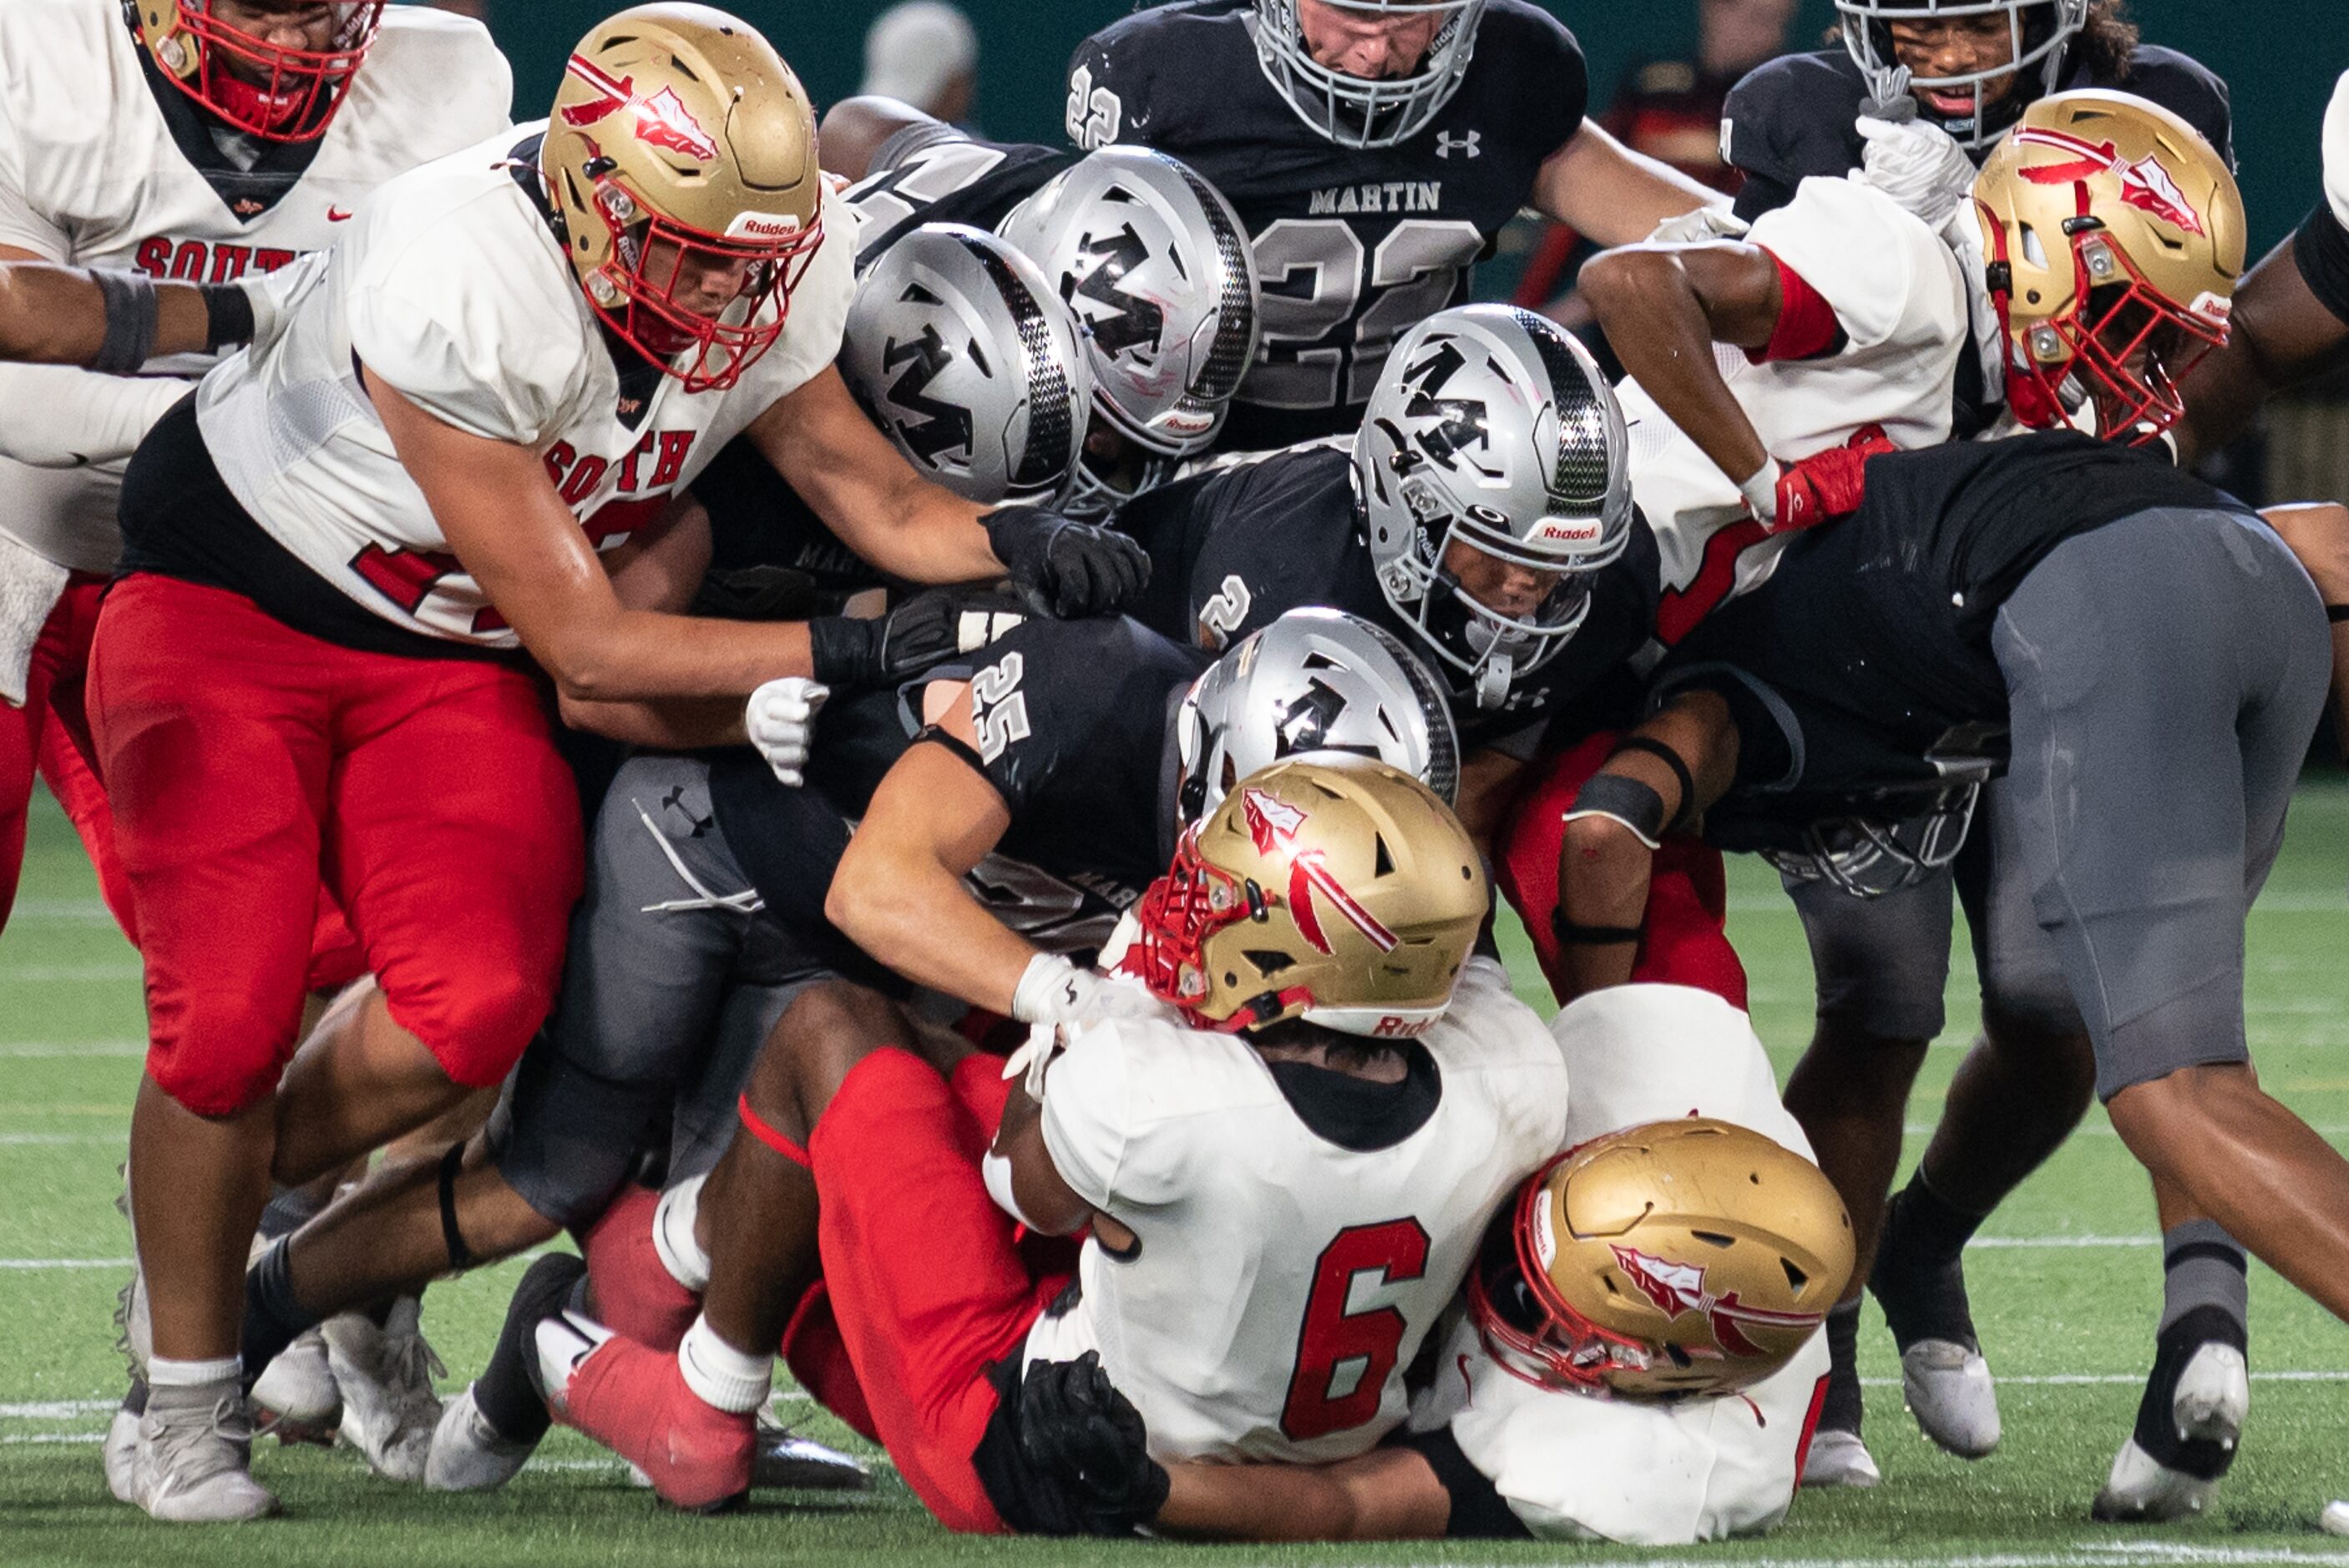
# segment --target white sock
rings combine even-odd
[[[699,1316],[688,1331],[679,1346],[678,1357],[684,1379],[694,1394],[717,1409],[738,1414],[755,1411],[766,1402],[771,1388],[772,1355],[749,1355],[728,1345],[709,1326],[705,1316]]]
[[[233,1382],[242,1378],[241,1356],[232,1355],[224,1357],[198,1360],[171,1359],[157,1357],[149,1358],[146,1377],[150,1387],[196,1387],[223,1382]]]
[[[698,1295],[708,1288],[711,1269],[710,1258],[694,1238],[699,1196],[707,1176],[697,1176],[663,1192],[653,1219],[653,1235],[657,1252],[669,1274],[686,1289]]]

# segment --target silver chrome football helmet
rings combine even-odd
[[[1313,60],[1294,0],[1256,0],[1255,39],[1259,63],[1273,87],[1309,127],[1335,144],[1354,150],[1392,147],[1423,131],[1451,99],[1469,65],[1485,0],[1331,0],[1344,8],[1385,16],[1435,16],[1438,22],[1425,55],[1413,73],[1390,78],[1358,77]]]
[[[1257,347],[1258,279],[1247,238],[1226,199],[1184,164],[1152,150],[1121,145],[1095,150],[1052,179],[1005,216],[997,232],[1035,263],[1052,289],[1087,329],[1096,408],[1109,426],[1152,455],[1179,459],[1202,449],[1213,439]]]
[[[1921,91],[1966,96],[1973,106],[1968,112],[1952,117],[1920,97],[1919,105],[1962,147],[1978,151],[1992,145],[2031,101],[2059,88],[2068,43],[2086,24],[2092,0],[1835,0],[1844,45],[1868,83],[1872,97],[1880,100]],[[1894,20],[1926,23],[2002,15],[2006,18],[2012,47],[2011,63],[1993,69],[1945,77],[1913,77],[1899,63],[1889,26]],[[1983,113],[1983,88],[2011,73],[2018,77],[2015,91]]]
[[[1032,263],[1003,240],[968,225],[939,223],[918,227],[894,243],[862,279],[847,315],[839,365],[851,391],[918,472],[969,500],[984,504],[1056,500],[1067,490],[1086,433],[1092,385],[1082,330]]]
[[[1180,703],[1176,717],[1180,811],[1186,821],[1201,820],[1218,806],[1235,782],[1295,752],[1333,749],[1374,757],[1423,780],[1449,805],[1458,788],[1458,747],[1448,702],[1430,671],[1390,633],[1359,617],[1324,607],[1292,610],[1239,642],[1197,678]]]
[[[1551,321],[1515,306],[1476,304],[1441,311],[1415,326],[1392,350],[1354,440],[1353,461],[1376,575],[1384,596],[1459,688],[1485,709],[1503,706],[1512,682],[1560,653],[1588,614],[1590,574],[1619,558],[1630,544],[1634,516],[1623,415],[1601,372],[1579,343]],[[1531,607],[1513,612],[1474,596],[1445,557],[1455,542],[1533,576]]]

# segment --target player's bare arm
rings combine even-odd
[[[1649,895],[1654,848],[1668,827],[1690,823],[1726,793],[1733,780],[1738,753],[1738,735],[1726,702],[1712,691],[1685,691],[1640,726],[1584,789],[1568,811],[1560,851],[1558,927],[1575,996],[1630,979]],[[1670,750],[1680,768],[1649,747]]]
[[[454,552],[566,698],[610,702],[653,698],[740,697],[776,676],[811,673],[809,635],[805,624],[723,622],[627,608],[576,520],[563,504],[535,452],[461,431],[420,408],[369,371],[364,384],[402,462],[423,493]]]
[[[986,912],[971,896],[961,880],[999,842],[1010,824],[1009,811],[991,783],[947,745],[925,742],[910,748],[882,779],[835,872],[824,905],[827,918],[870,955],[915,983],[941,990],[976,1006],[1010,1016],[1019,980],[1038,951]],[[937,725],[945,733],[975,748],[968,694],[963,693]]]
[[[658,526],[601,557],[618,599],[628,609],[682,614],[709,567],[712,553],[708,512],[689,496],[676,503]],[[745,739],[743,705],[730,697],[686,699],[665,702],[603,702],[564,696],[559,699],[559,714],[566,725],[633,745],[671,751],[741,743]]]
[[[1645,239],[1661,221],[1707,206],[1727,204],[1723,196],[1665,164],[1630,149],[1597,123],[1586,120],[1567,143],[1545,160],[1537,174],[1531,203],[1546,215],[1573,227],[1601,246],[1630,244]]]
[[[241,303],[245,296],[236,286],[160,282],[122,273],[99,274],[91,269],[57,265],[15,248],[0,248],[0,360],[109,368],[109,327],[118,348],[144,332],[145,358],[210,351],[222,344],[220,311],[232,294]],[[243,319],[250,326],[249,304]]]
[[[1716,342],[1757,351],[1768,345],[1778,325],[1784,297],[1778,266],[1767,252],[1754,244],[1726,242],[1690,246],[1627,246],[1594,258],[1581,270],[1578,286],[1628,372],[1733,482],[1762,469],[1771,455],[1721,375],[1712,349]]]
[[[1013,1087],[990,1150],[991,1158],[1004,1161],[1011,1194],[1021,1220],[1032,1230],[1053,1235],[1071,1234],[1101,1217],[1070,1185],[1052,1162],[1042,1132],[1041,1106],[1023,1087]],[[1103,1236],[1103,1244],[1114,1252],[1127,1250],[1116,1244],[1121,1240],[1131,1245],[1131,1233],[1112,1218],[1105,1222],[1117,1234]]]
[[[2235,438],[2271,397],[2349,358],[2349,324],[2334,315],[2309,287],[2292,253],[2300,237],[2295,234],[2271,252],[2244,280],[2234,294],[2228,342],[2195,365],[2184,382],[2186,417],[2177,428],[2181,462],[2188,463]]]
[[[1523,778],[1526,765],[1522,760],[1493,748],[1485,748],[1470,754],[1462,763],[1454,811],[1480,849],[1490,855],[1494,835]]]
[[[820,126],[820,155],[825,171],[854,181],[864,180],[870,172],[873,157],[892,137],[913,126],[939,123],[934,117],[902,100],[879,95],[860,95],[842,100],[824,114]]]
[[[2267,508],[2261,514],[2307,570],[2329,612],[2333,652],[2333,697],[2336,744],[2349,756],[2349,506],[2329,501],[2291,504]]]
[[[746,432],[780,473],[845,543],[871,564],[890,575],[916,582],[958,583],[995,578],[1004,572],[978,521],[988,509],[921,479],[854,401],[837,368],[829,366],[762,413]]]
[[[1152,1525],[1160,1533],[1203,1541],[1431,1540],[1444,1537],[1451,1511],[1451,1498],[1424,1456],[1413,1449],[1382,1448],[1355,1459],[1327,1465],[1169,1465],[1170,1492]]]

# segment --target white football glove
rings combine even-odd
[[[1873,187],[1938,232],[1969,193],[1978,172],[1968,155],[1945,131],[1919,117],[1900,120],[1861,115],[1855,123],[1865,142],[1862,170],[1856,179]]]
[[[1064,955],[1039,953],[1029,962],[1014,992],[1011,1017],[1030,1026],[1028,1041],[1009,1057],[1001,1072],[1004,1078],[1022,1078],[1030,1097],[1041,1101],[1046,1071],[1074,1029],[1084,1025],[1118,1019],[1167,1016],[1166,1006],[1138,982],[1077,966]]]
[[[1749,231],[1750,224],[1735,216],[1727,201],[1714,202],[1663,220],[1648,234],[1646,242],[1655,244],[1702,243],[1723,239],[1741,238]]]
[[[746,707],[745,722],[749,738],[781,783],[796,789],[802,786],[815,717],[830,694],[828,687],[807,677],[789,676],[767,682],[754,690]]]

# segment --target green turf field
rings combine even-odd
[[[142,1036],[136,962],[97,902],[94,882],[61,815],[44,799],[37,806],[23,892],[0,954],[0,1563],[482,1564],[1082,1562],[1175,1549],[954,1540],[938,1530],[884,1466],[869,1497],[766,1501],[742,1516],[706,1522],[662,1513],[602,1451],[566,1432],[504,1493],[475,1500],[429,1496],[373,1479],[350,1452],[263,1448],[255,1469],[285,1501],[287,1519],[253,1526],[163,1531],[106,1495],[97,1446],[121,1380],[109,1316],[129,1243],[111,1201]],[[1996,1217],[1970,1257],[1976,1317],[2002,1387],[2005,1447],[1973,1465],[1932,1450],[1901,1410],[1892,1347],[1871,1315],[1864,1345],[1871,1444],[1886,1476],[1877,1491],[1805,1496],[1774,1539],[1670,1557],[2024,1568],[2031,1564],[2301,1563],[2349,1565],[2349,1543],[2314,1532],[2316,1509],[2349,1490],[2349,1332],[2255,1264],[2252,1284],[2253,1407],[2243,1454],[2213,1516],[2187,1526],[2114,1532],[2089,1525],[2085,1508],[2133,1416],[2159,1298],[2154,1215],[2147,1184],[2100,1115]],[[2338,1143],[2349,1136],[2349,791],[2324,784],[2300,796],[2288,850],[2251,925],[2251,1030],[2266,1082]],[[1783,1073],[1808,1034],[1810,976],[1798,927],[1763,867],[1733,864],[1733,932],[1753,972],[1756,1022]],[[1471,1545],[1215,1551],[1215,1560],[1253,1563],[1623,1562],[1643,1554],[1619,1549]],[[483,1360],[520,1264],[508,1264],[429,1295],[426,1326],[459,1383]],[[1971,965],[1961,959],[1951,994],[1952,1029],[1930,1060],[1909,1116],[1917,1149],[1973,1022]],[[785,1402],[812,1435],[853,1444],[835,1422]]]

